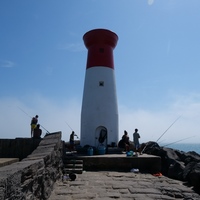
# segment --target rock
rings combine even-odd
[[[192,163],[188,163],[185,167],[183,171],[183,180],[187,181],[188,179],[189,181],[189,175],[193,168],[196,164],[195,162],[190,162]]]
[[[200,193],[200,162],[198,163],[196,163],[193,167],[191,171],[188,175],[188,179],[191,185],[193,185],[195,190]]]
[[[183,180],[183,171],[185,167],[184,163],[179,161],[176,161],[175,159],[174,163],[173,163],[169,166],[168,173],[168,177],[171,178],[179,180]]]
[[[156,155],[156,153],[160,150],[160,146],[155,142],[150,141],[148,142],[144,145],[145,144],[140,145],[142,146],[142,149],[143,153],[152,154],[152,155]]]
[[[151,141],[146,143],[145,147],[143,148],[143,152],[149,154],[159,156],[161,157],[161,162],[162,166],[161,173],[171,178],[179,180],[186,181],[193,186],[195,190],[199,193],[200,193],[200,155],[194,151],[186,152],[164,147],[160,147],[156,142]]]

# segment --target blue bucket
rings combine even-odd
[[[87,150],[87,154],[88,156],[92,156],[93,154],[93,148],[91,147],[90,146]]]
[[[126,153],[127,157],[130,157],[131,156],[131,152],[130,151]]]
[[[106,150],[105,146],[102,145],[98,147],[98,154],[100,155],[104,155]]]

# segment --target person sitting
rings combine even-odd
[[[37,124],[37,125],[33,132],[33,138],[36,139],[40,139],[42,134],[42,130],[40,128],[40,124]]]
[[[127,152],[130,150],[129,145],[130,147],[130,143],[128,133],[125,129],[124,131],[124,135],[123,135],[121,140],[119,142],[118,147],[121,148],[125,148],[123,149]]]

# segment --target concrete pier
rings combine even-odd
[[[77,200],[82,199],[87,200],[91,199],[98,200],[108,200],[115,199],[126,200],[130,199],[139,200],[156,200],[154,199],[162,200],[187,199],[196,200],[200,200],[200,195],[194,192],[191,187],[185,186],[183,182],[175,180],[170,179],[164,176],[157,177],[152,175],[148,173],[118,172],[103,171],[95,172],[90,172],[86,171],[88,172],[83,172],[83,174],[77,175],[77,179],[74,181],[67,180],[63,181],[60,180],[55,183],[54,188],[50,197],[49,200]]]

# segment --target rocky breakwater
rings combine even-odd
[[[166,176],[170,178],[187,182],[189,185],[193,186],[194,190],[198,193],[200,193],[200,155],[193,151],[187,152],[180,151],[175,149],[163,147],[159,146],[157,143],[153,142],[149,142],[143,145],[144,150],[143,153],[159,156],[161,157],[161,161],[162,165],[161,169],[161,173]]]
[[[0,200],[20,200],[24,199],[28,200],[41,199],[39,200],[48,199],[52,191],[54,183],[61,177],[62,159],[62,151],[63,143],[61,140],[61,132],[57,132],[55,133],[49,134],[44,137],[37,148],[26,158],[18,162],[0,168]]]

